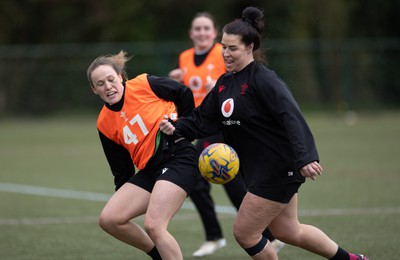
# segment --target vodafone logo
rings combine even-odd
[[[203,84],[202,79],[198,76],[192,76],[189,80],[189,85],[192,90],[199,90]]]
[[[228,117],[227,118],[231,116],[233,112],[234,108],[234,101],[231,97],[230,99],[228,99],[223,102],[221,107],[221,111],[224,117]]]

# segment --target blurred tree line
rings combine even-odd
[[[241,15],[241,11],[247,6],[257,6],[264,10],[266,27],[264,35],[269,65],[279,73],[302,101],[312,103],[348,103],[355,97],[354,92],[360,91],[373,102],[397,105],[400,100],[400,81],[396,75],[400,67],[400,36],[400,0],[253,0],[154,0],[150,1],[106,0],[2,0],[0,4],[0,112],[12,113],[22,109],[20,105],[25,104],[26,112],[43,112],[55,107],[62,99],[82,103],[95,103],[93,98],[83,98],[89,93],[55,88],[62,80],[64,89],[75,84],[84,89],[86,66],[98,55],[115,52],[119,48],[130,44],[142,49],[135,49],[140,59],[141,53],[159,52],[176,60],[179,52],[190,45],[187,33],[193,15],[200,11],[209,11],[214,15],[220,27]],[[42,77],[36,84],[33,75],[52,73],[52,78]],[[143,62],[161,63],[156,59],[143,57]],[[310,62],[303,62],[294,69],[293,64],[304,59]],[[79,68],[81,74],[77,76],[71,67]],[[152,72],[139,69],[133,73]],[[43,63],[34,64],[35,57]],[[173,67],[174,63],[168,63],[168,70]],[[166,74],[166,69],[156,73]],[[67,102],[61,109],[68,109]],[[87,58],[78,52],[86,52]],[[80,58],[73,59],[74,54]],[[346,84],[353,86],[351,90]],[[69,75],[62,76],[63,72]]]
[[[128,0],[2,0],[0,4],[0,44],[80,43],[147,41],[187,40],[187,30],[194,14],[199,11],[207,10],[214,14],[218,23],[221,27],[228,22],[240,16],[242,10],[247,6],[257,6],[264,10],[266,25],[266,38],[322,38],[329,39],[393,37],[399,37],[400,21],[399,17],[400,7],[400,1],[394,0],[264,0],[255,1],[247,0],[238,1],[234,0],[138,0],[134,1]]]
[[[257,6],[264,10],[266,25],[266,38],[324,38],[328,39],[394,37],[399,37],[400,21],[399,17],[400,7],[400,0],[304,0],[300,1],[286,0],[261,0],[257,1],[245,0],[241,1],[229,0],[154,0],[150,1],[138,0],[134,1],[128,0],[2,0],[0,4],[0,44],[25,44],[82,42],[86,43],[111,42],[187,40],[187,32],[191,19],[196,12],[206,10],[214,14],[218,23],[221,27],[228,22],[240,16],[242,10],[247,6]]]

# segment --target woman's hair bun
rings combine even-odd
[[[261,35],[264,29],[264,23],[263,19],[264,17],[263,12],[259,9],[255,7],[248,7],[244,9],[242,13],[242,20],[247,22],[251,24],[259,33]]]

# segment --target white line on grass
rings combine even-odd
[[[109,194],[90,192],[85,192],[73,190],[63,189],[59,189],[44,187],[27,185],[7,183],[0,183],[0,191],[30,195],[34,195],[50,197],[55,197],[69,199],[74,199],[94,201],[106,201],[110,198]]]
[[[92,201],[106,201],[110,198],[110,194],[92,192],[88,192],[65,189],[58,189],[45,187],[7,183],[0,183],[0,192],[8,192],[22,194],[71,199],[87,200]],[[400,214],[400,207],[386,207],[384,208],[369,208],[333,209],[299,210],[299,216],[313,217],[318,216],[330,216],[353,215],[359,215],[390,214]],[[223,214],[234,215],[236,214],[236,209],[231,206],[216,205],[216,211]],[[29,223],[30,219],[22,220],[24,219],[14,220],[0,219],[0,224],[11,224],[15,221],[20,224]],[[183,204],[182,208],[195,210],[194,206],[191,202],[187,201]],[[69,220],[75,223],[76,219],[74,218],[65,218],[63,223],[68,223]],[[50,223],[54,220],[46,218],[43,222]],[[88,217],[89,221],[93,221],[94,217]],[[84,218],[81,222],[88,221]],[[58,218],[53,221],[60,221]]]
[[[94,201],[108,201],[111,195],[103,193],[89,192],[80,191],[65,189],[59,189],[37,186],[7,183],[0,183],[0,192],[8,192],[21,194],[42,196],[49,197],[54,197],[68,199],[74,199]],[[216,206],[218,212],[228,214],[236,214],[235,208],[227,206]],[[182,208],[189,209],[195,209],[194,205],[189,202],[185,202]]]
[[[56,217],[34,218],[8,218],[0,219],[0,225],[38,225],[59,224],[75,224],[94,223],[98,221],[98,217],[90,216],[83,216],[81,217]]]

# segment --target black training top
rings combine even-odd
[[[305,178],[298,172],[300,168],[311,162],[319,160],[318,154],[311,131],[305,121],[297,104],[285,83],[271,70],[262,65],[253,62],[237,73],[226,73],[219,78],[215,86],[199,107],[195,109],[190,117],[180,118],[176,125],[175,135],[196,139],[214,134],[221,130],[224,136],[225,142],[230,145],[237,151],[240,161],[240,169],[246,182],[247,187],[276,185],[297,182],[304,182]]]

